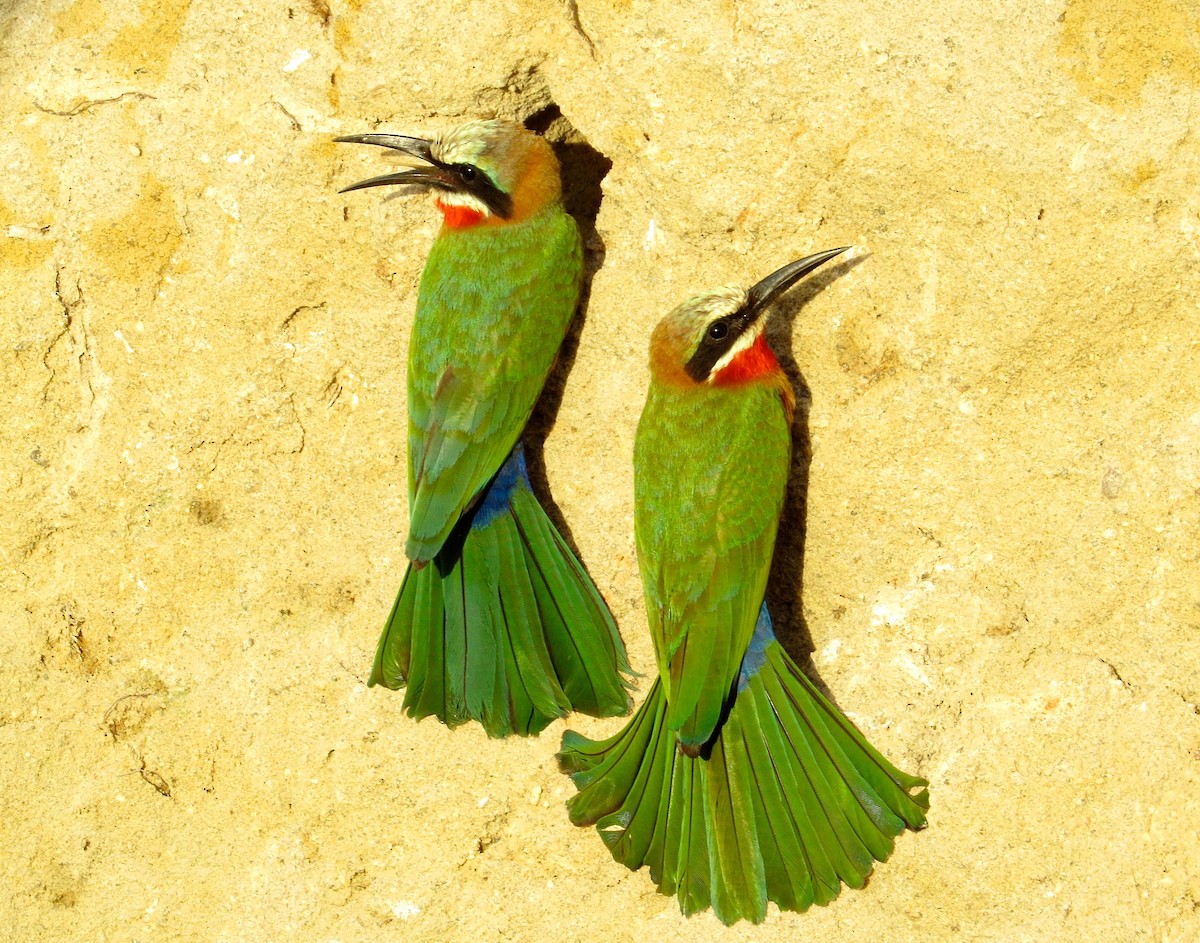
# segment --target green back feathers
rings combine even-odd
[[[582,273],[582,251],[577,226],[557,203],[521,223],[502,226],[478,226],[460,230],[444,229],[434,244],[421,283],[408,365],[410,531],[406,553],[415,561],[427,561],[437,553],[460,516],[505,459],[530,416],[577,305]]]
[[[713,734],[751,636],[765,589],[790,465],[790,431],[778,391],[763,384],[747,384],[736,388],[688,387],[654,380],[638,429],[635,451],[636,542],[645,591],[647,616],[668,703],[667,726],[678,733],[685,747],[698,749]]]

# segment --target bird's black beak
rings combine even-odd
[[[433,164],[431,142],[427,140],[408,136],[393,134],[373,134],[352,135],[337,137],[333,140],[338,143],[352,143],[374,145],[400,151],[427,163]]]
[[[756,317],[774,300],[802,278],[833,258],[846,251],[850,247],[841,247],[811,255],[786,265],[760,281],[748,290],[746,310]]]
[[[334,142],[376,145],[399,151],[428,165],[373,177],[350,185],[341,189],[341,193],[372,187],[394,185],[407,185],[427,188],[454,189],[443,170],[432,157],[431,142],[425,139],[393,134],[373,134],[367,134],[336,137]]]

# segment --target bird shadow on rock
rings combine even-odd
[[[577,558],[580,554],[569,525],[551,494],[544,458],[544,442],[557,421],[568,377],[575,363],[581,335],[587,320],[592,280],[604,263],[606,248],[595,226],[603,196],[602,181],[612,167],[612,161],[590,145],[569,122],[556,104],[550,104],[524,120],[526,127],[545,136],[552,146],[561,166],[564,207],[578,224],[584,248],[583,282],[578,309],[559,351],[558,358],[523,434],[529,474],[536,493],[547,514]]]
[[[771,345],[796,394],[796,406],[793,424],[793,447],[792,464],[766,597],[778,640],[826,697],[836,705],[836,699],[815,671],[811,656],[815,646],[803,610],[802,599],[809,477],[812,455],[808,420],[812,400],[811,391],[793,354],[794,326],[805,305],[831,284],[868,258],[865,253],[824,267],[776,301],[768,330],[777,342]]]

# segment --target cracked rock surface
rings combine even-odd
[[[0,553],[0,938],[25,941],[112,940],[857,940],[1191,941],[1200,935],[1200,14],[1188,0],[854,3],[512,2],[309,0],[255,6],[216,0],[13,0],[0,4],[0,353],[6,408],[0,416]],[[854,263],[791,294],[770,338],[806,395],[789,504],[770,593],[787,641],[885,755],[931,780],[930,828],[903,838],[866,887],[801,916],[771,910],[764,926],[724,928],[708,913],[686,921],[646,876],[616,866],[593,831],[572,828],[562,806],[572,787],[553,765],[563,722],[533,740],[501,741],[400,716],[400,696],[363,684],[404,564],[404,362],[417,282],[437,222],[428,201],[336,190],[381,169],[381,154],[332,144],[337,133],[429,133],[486,112],[543,119],[549,135],[599,155],[578,172],[603,188],[590,245],[591,295],[533,435],[541,482],[618,620],[644,691],[653,666],[633,548],[631,458],[650,328],[667,309],[703,287],[750,282],[803,253],[850,243]],[[569,725],[597,737],[620,723],[572,717]]]

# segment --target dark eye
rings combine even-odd
[[[457,164],[454,168],[459,177],[466,183],[473,183],[477,177],[478,172],[476,168],[468,164]]]
[[[708,337],[714,340],[720,340],[725,338],[728,334],[729,328],[726,322],[718,320],[710,325],[707,331]]]

